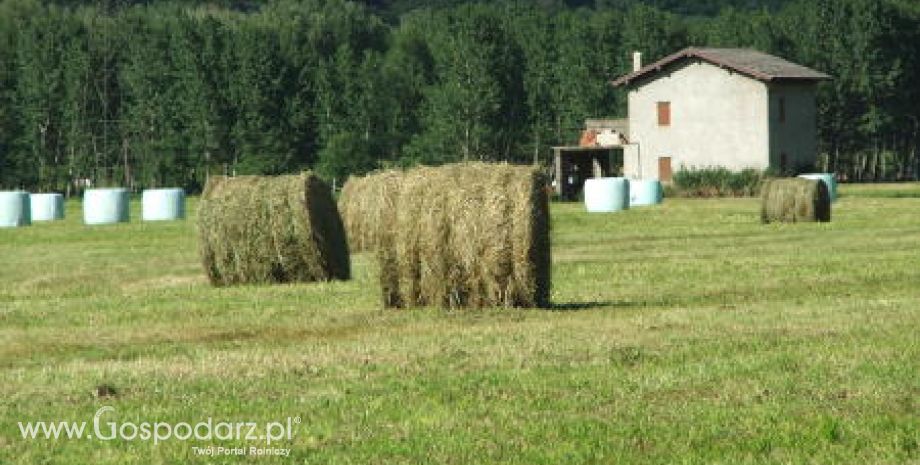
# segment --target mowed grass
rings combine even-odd
[[[609,215],[587,215],[579,204],[553,204],[554,310],[504,310],[449,312],[437,309],[381,310],[371,254],[353,255],[353,282],[226,288],[209,287],[198,264],[194,221],[141,224],[136,204],[130,225],[83,227],[77,202],[69,203],[67,221],[0,232],[0,463],[352,463],[356,464],[477,463],[562,464],[593,463],[828,463],[920,463],[920,199],[890,193],[918,191],[917,185],[843,186],[830,224],[760,225],[758,199],[668,200],[665,205]],[[261,441],[126,441],[21,439],[17,421],[87,421],[104,404],[116,408],[105,420],[120,422],[277,421],[301,417],[293,438],[274,445],[292,449],[291,457],[205,457],[193,455],[192,446],[225,445],[265,446]],[[99,385],[113,386],[117,395],[99,398],[93,393]]]

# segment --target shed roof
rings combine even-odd
[[[831,79],[829,75],[766,53],[751,49],[731,48],[704,48],[690,47],[668,56],[658,61],[629,74],[620,77],[611,83],[615,86],[628,85],[640,78],[652,76],[669,65],[682,60],[694,58],[702,60],[721,67],[726,68],[760,81],[797,80],[802,81],[814,81]]]
[[[608,119],[588,118],[585,122],[586,129],[595,130],[611,129],[622,134],[629,134],[629,123],[628,119]]]

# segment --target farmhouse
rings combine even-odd
[[[814,165],[816,158],[816,84],[830,76],[814,70],[759,51],[747,49],[687,48],[646,66],[641,66],[641,54],[634,54],[633,72],[614,80],[612,85],[628,89],[628,136],[623,146],[623,175],[632,178],[656,178],[668,183],[675,171],[682,168],[723,167],[735,170],[747,168],[764,169],[771,168],[785,172]]]

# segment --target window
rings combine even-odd
[[[658,126],[670,126],[671,120],[671,115],[670,102],[657,102],[657,108]]]
[[[658,177],[661,182],[668,182],[672,181],[672,172],[671,157],[659,157],[658,161],[659,169]]]
[[[784,123],[786,119],[786,114],[785,101],[784,97],[779,97],[778,104],[778,118],[780,123]]]

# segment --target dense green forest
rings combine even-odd
[[[749,0],[648,1],[628,0],[506,2],[309,0],[194,2],[44,2],[36,0],[0,0],[0,187],[71,191],[80,183],[137,187],[173,185],[198,190],[209,173],[281,173],[310,167],[339,182],[349,175],[387,166],[474,159],[546,162],[551,145],[574,142],[585,118],[623,115],[624,96],[607,82],[630,69],[633,49],[653,60],[689,45],[754,47],[814,67],[835,77],[819,88],[821,168],[843,173],[850,179],[912,179],[920,174],[920,3],[913,0],[804,0],[760,2]]]

